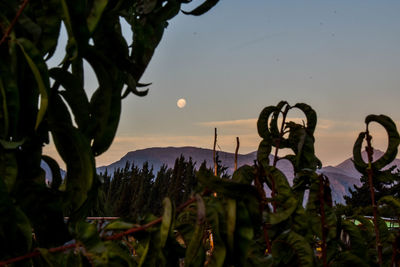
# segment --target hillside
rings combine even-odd
[[[158,147],[133,151],[128,153],[119,160],[107,166],[102,166],[96,169],[98,173],[103,172],[107,169],[108,173],[112,173],[114,169],[123,168],[128,161],[140,166],[147,160],[151,166],[152,164],[155,174],[164,163],[172,168],[174,165],[175,159],[182,155],[186,158],[191,157],[198,168],[202,162],[206,161],[208,166],[212,168],[213,156],[213,150],[194,147],[168,147],[162,148]],[[331,166],[323,167],[319,172],[323,173],[329,177],[332,188],[333,200],[339,203],[344,203],[343,195],[349,195],[349,189],[355,185],[360,185],[360,175],[355,169],[350,158],[335,166]],[[228,167],[228,172],[232,174],[234,167],[234,154],[220,151],[219,157],[223,165]],[[293,179],[293,170],[289,161],[279,161],[277,166],[288,178],[291,183]],[[238,155],[238,166],[246,165],[252,165],[256,157],[256,152]],[[376,151],[375,156],[377,158],[382,155],[382,151]],[[400,160],[396,159],[393,164],[400,166]],[[271,160],[274,156],[270,156]]]

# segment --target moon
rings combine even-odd
[[[186,106],[186,100],[184,98],[180,98],[177,102],[177,106],[182,109],[183,108]]]

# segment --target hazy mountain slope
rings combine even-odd
[[[213,156],[213,151],[210,149],[191,147],[167,147],[165,148],[151,148],[134,151],[128,153],[118,161],[106,166],[97,168],[98,173],[103,172],[107,169],[108,173],[112,173],[116,168],[123,168],[127,161],[132,162],[140,166],[147,161],[154,167],[155,174],[164,163],[173,168],[175,160],[182,154],[187,160],[190,156],[198,168],[205,159],[208,166],[212,168]],[[343,195],[349,195],[349,189],[355,185],[360,185],[360,174],[354,169],[351,159],[348,159],[337,166],[328,166],[323,168],[319,171],[328,176],[332,187],[332,192],[333,200],[339,203],[344,203]],[[228,167],[228,172],[232,174],[234,167],[234,153],[219,152],[219,157],[223,165]],[[293,169],[290,163],[286,160],[278,161],[277,167],[288,177],[290,183],[292,183],[293,177]],[[256,155],[256,151],[248,154],[238,154],[238,167],[246,164],[253,165]],[[400,165],[400,159],[393,163]],[[271,154],[270,158],[271,162],[273,158]],[[375,156],[379,156],[378,152]]]
[[[355,168],[351,158],[350,158],[335,166],[334,168],[346,175],[350,177],[359,178],[361,177],[361,175]],[[385,153],[379,150],[374,150],[373,159],[374,161],[381,157],[381,156]],[[392,166],[396,166],[400,167],[400,159],[395,159],[394,161],[385,168],[386,169]],[[366,151],[362,151],[362,156],[365,162],[367,162],[367,155]]]

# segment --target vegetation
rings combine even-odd
[[[389,185],[396,190],[398,176],[381,170],[396,157],[400,139],[395,125],[389,117],[382,115],[366,116],[366,131],[359,134],[353,149],[355,167],[363,174],[364,190],[368,188],[373,218],[372,222],[360,214],[346,216],[333,207],[328,177],[316,173],[321,164],[314,151],[314,131],[317,125],[317,114],[308,104],[300,103],[293,106],[283,101],[276,106],[268,106],[261,112],[257,125],[261,140],[255,165],[241,167],[230,177],[226,177],[223,166],[217,169],[217,175],[203,165],[196,174],[193,162],[178,158],[173,170],[163,167],[155,178],[150,166],[130,166],[116,171],[111,179],[108,174],[96,175],[94,158],[108,149],[117,130],[122,99],[130,93],[142,96],[147,92],[136,89],[145,85],[138,83],[161,38],[168,21],[176,15],[186,0],[108,1],[25,0],[21,7],[14,1],[0,1],[0,20],[3,33],[0,43],[0,192],[0,265],[29,266],[215,266],[376,266],[400,266],[400,236],[398,230],[388,228],[380,216],[381,209],[391,210],[394,217],[400,215],[400,201],[396,195],[378,196]],[[387,130],[389,141],[387,151],[379,160],[372,162],[372,146],[368,125],[372,122],[379,123]],[[48,69],[45,60],[54,55],[62,22],[69,33],[65,57],[59,68]],[[66,177],[62,181],[58,164],[51,158],[42,154],[42,146],[49,142],[49,132],[67,167]],[[90,64],[97,76],[99,86],[89,101],[83,86],[84,76],[83,60]],[[103,225],[86,222],[87,215],[107,215],[115,212],[125,218]],[[295,178],[291,186],[283,173],[276,168],[277,160],[289,160],[294,168]],[[121,34],[120,19],[124,19],[131,25],[134,35],[130,46]],[[304,113],[306,120],[303,124],[287,121],[287,114],[295,108]],[[218,0],[208,0],[187,14],[200,15],[216,4]],[[42,159],[50,166],[53,179],[49,187],[45,182],[44,172],[39,166]],[[367,141],[368,163],[361,158],[363,140]],[[292,153],[279,159],[276,155],[280,149],[288,149]],[[264,193],[265,185],[272,191],[270,198]],[[268,159],[272,151],[275,155],[274,161]],[[283,123],[277,125],[280,115]],[[357,227],[354,220],[361,222]]]

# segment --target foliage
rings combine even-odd
[[[124,169],[117,168],[110,176],[108,172],[99,175],[105,181],[100,188],[96,204],[89,214],[92,216],[115,216],[124,218],[135,221],[139,221],[147,214],[151,213],[157,216],[161,216],[163,211],[163,201],[167,196],[177,207],[186,201],[194,194],[197,184],[195,164],[190,157],[187,161],[182,155],[176,160],[173,168],[169,168],[165,165],[162,166],[155,177],[152,169],[146,161],[141,168],[132,163],[126,162]]]
[[[218,177],[202,163],[195,176],[194,163],[178,157],[173,170],[163,167],[155,178],[150,166],[145,163],[141,169],[128,163],[123,170],[117,170],[111,178],[107,173],[98,178],[95,171],[95,157],[108,150],[118,126],[122,99],[130,93],[143,96],[148,92],[137,89],[144,86],[139,81],[154,52],[170,19],[177,15],[182,4],[190,2],[186,0],[109,1],[97,0],[86,1],[66,0],[39,1],[30,0],[17,20],[13,20],[19,9],[16,1],[0,1],[0,19],[2,30],[11,29],[7,41],[0,43],[0,95],[1,99],[0,130],[0,265],[14,256],[15,266],[180,266],[345,266],[354,264],[358,266],[399,265],[400,235],[395,229],[389,229],[378,213],[377,207],[389,209],[398,217],[400,210],[400,202],[396,195],[382,197],[375,203],[375,192],[394,181],[381,170],[396,157],[400,140],[396,127],[391,119],[383,115],[371,115],[366,118],[367,129],[357,139],[353,150],[355,167],[367,177],[374,217],[373,223],[364,216],[346,217],[333,208],[329,178],[318,173],[321,163],[314,153],[314,133],[317,123],[317,114],[308,104],[300,103],[293,106],[284,101],[261,111],[257,126],[261,140],[255,166],[242,166],[230,177],[225,177],[223,166],[217,169]],[[361,157],[362,142],[366,138],[370,157],[372,146],[368,128],[369,122],[378,122],[386,129],[389,139],[388,149],[383,157],[375,162],[364,162]],[[47,69],[46,60],[54,55],[62,22],[69,33],[65,57],[59,68]],[[62,181],[57,163],[49,157],[42,155],[42,146],[49,142],[49,132],[67,168],[66,178]],[[90,99],[84,89],[83,61],[90,63],[98,79],[98,88]],[[115,213],[125,218],[104,225],[86,222],[88,214],[105,215]],[[292,185],[276,165],[279,160],[289,160],[293,166],[295,177]],[[126,20],[134,32],[130,46],[121,33],[120,19]],[[285,120],[292,109],[298,109],[306,115],[303,124]],[[202,15],[219,1],[208,0],[187,14]],[[46,185],[40,163],[43,159],[51,168],[53,179],[51,186]],[[291,153],[281,158],[277,157],[279,149],[287,149]],[[266,196],[264,187],[271,189],[271,197]],[[274,147],[275,155],[271,163],[269,157]]]
[[[27,0],[19,7],[20,1],[0,0],[0,25],[2,34],[0,44],[0,187],[1,193],[0,260],[30,252],[38,247],[49,247],[61,245],[73,238],[78,239],[82,222],[97,199],[101,183],[95,172],[95,157],[105,152],[113,141],[119,122],[122,99],[131,93],[144,97],[148,91],[139,89],[148,85],[140,84],[140,79],[149,63],[169,21],[179,13],[182,6],[191,1],[183,0],[89,0],[83,1],[71,0]],[[58,152],[66,165],[66,176],[64,184],[60,186],[59,167],[55,161],[42,154],[42,146],[49,143],[50,133]],[[46,62],[54,55],[60,35],[61,25],[65,26],[68,36],[64,58],[58,67],[50,69]],[[84,87],[84,62],[88,63],[96,74],[98,87],[90,98]],[[218,0],[206,0],[193,10],[185,12],[189,15],[201,15],[217,4]],[[53,183],[49,189],[46,184],[44,171],[40,167],[41,160],[46,161],[52,169]],[[121,20],[129,24],[133,34],[132,40],[126,40],[121,31]],[[115,245],[104,244],[104,251],[116,251]],[[71,215],[67,225],[63,220],[66,214]],[[35,239],[33,243],[31,233],[34,228]]]

